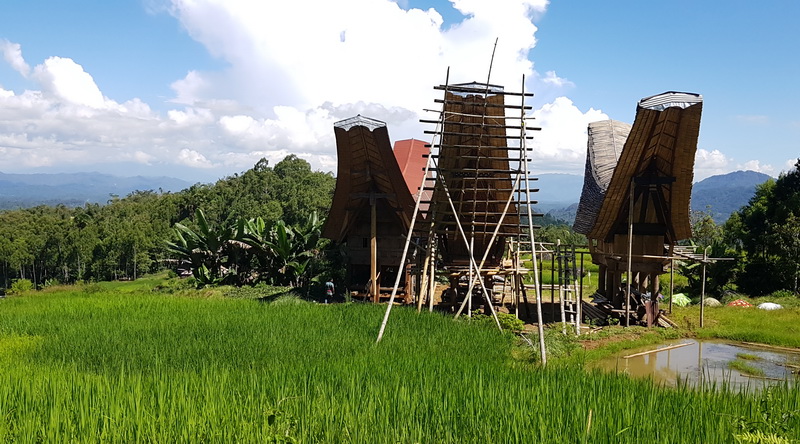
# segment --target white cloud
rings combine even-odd
[[[574,105],[572,101],[564,96],[559,98],[537,110],[532,114],[535,120],[529,121],[529,125],[542,127],[542,131],[532,132],[534,139],[532,144],[534,164],[532,168],[539,172],[561,172],[578,174],[582,173],[585,163],[588,133],[587,134],[588,123],[608,119],[607,115],[600,110],[590,109],[584,113]]]
[[[0,50],[3,54],[3,57],[10,66],[24,77],[28,76],[30,72],[30,68],[23,58],[21,50],[21,45],[18,43],[14,43],[4,39],[0,39]]]
[[[775,168],[771,165],[767,164],[763,164],[758,160],[751,160],[738,165],[737,166],[737,170],[747,170],[759,172],[773,176],[775,176]]]
[[[51,57],[34,68],[32,75],[40,84],[43,90],[63,101],[76,105],[82,105],[92,108],[106,108],[106,101],[90,74],[84,71],[83,67],[69,58]]]
[[[703,149],[697,149],[695,159],[694,180],[698,181],[714,175],[724,174],[732,171],[731,165],[733,161],[717,149],[710,151]]]
[[[547,71],[541,79],[545,84],[550,84],[556,87],[575,87],[574,83],[564,78],[558,77],[555,71]]]
[[[194,150],[183,148],[178,154],[177,158],[178,162],[191,167],[200,168],[210,168],[214,165],[202,154]]]
[[[387,121],[391,139],[426,138],[418,119],[432,117],[422,110],[438,107],[432,100],[441,95],[431,87],[444,81],[449,66],[451,83],[486,81],[494,41],[499,38],[490,81],[518,91],[523,74],[540,98],[573,84],[552,71],[539,75],[527,55],[536,43],[533,19],[544,12],[548,2],[543,0],[452,0],[453,7],[464,15],[463,20],[446,28],[437,10],[403,9],[391,0],[364,0],[269,2],[246,0],[173,0],[168,9],[194,39],[204,45],[208,52],[228,64],[219,71],[188,70],[186,76],[172,83],[174,108],[161,115],[137,98],[120,104],[104,95],[93,78],[78,62],[66,57],[49,57],[31,70],[23,58],[20,45],[3,41],[1,46],[7,63],[39,84],[38,90],[19,92],[0,90],[0,134],[9,135],[0,141],[0,169],[7,170],[18,165],[84,165],[126,162],[155,167],[178,165],[201,169],[219,168],[219,176],[252,166],[262,156],[274,164],[291,152],[309,160],[315,168],[335,171],[336,158],[333,122],[359,114]],[[535,134],[535,161],[553,170],[583,171],[587,122],[608,118],[594,108],[584,112],[563,96],[533,113],[539,119],[532,123],[545,129]],[[148,10],[158,11],[147,0]]]

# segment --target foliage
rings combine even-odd
[[[746,253],[746,265],[736,281],[740,289],[747,294],[758,295],[767,294],[780,289],[799,290],[800,272],[800,158],[793,170],[780,176],[776,181],[769,181],[757,187],[756,192],[747,205],[732,216],[725,226],[726,236],[731,244]]]
[[[738,260],[735,251],[729,249],[718,240],[714,240],[705,248],[698,244],[693,251],[698,254],[706,253],[707,257],[718,258],[731,258],[735,260],[722,260],[706,264],[705,274],[706,278],[705,287],[706,296],[713,296],[720,300],[726,290],[730,289],[731,282],[734,278],[738,269]],[[699,262],[681,261],[676,261],[679,274],[687,279],[686,287],[678,288],[675,292],[687,292],[694,296],[699,297],[702,291],[703,264]]]
[[[12,295],[15,294],[20,294],[25,292],[30,291],[34,288],[31,280],[25,279],[16,279],[12,284],[10,289],[8,290],[8,294]]]
[[[315,211],[311,213],[303,224],[290,228],[281,219],[269,226],[260,218],[248,220],[239,219],[234,226],[215,228],[209,225],[202,210],[198,208],[194,216],[199,229],[195,231],[178,222],[175,226],[176,242],[167,242],[168,248],[181,259],[189,262],[194,276],[199,286],[225,284],[238,286],[263,282],[271,285],[290,286],[306,286],[312,277],[313,261],[318,255],[322,224]]]
[[[585,371],[574,366],[539,368],[511,359],[515,339],[488,328],[478,328],[435,313],[421,313],[400,307],[393,312],[385,338],[377,347],[373,341],[385,310],[369,304],[264,304],[252,300],[205,297],[205,290],[181,297],[150,291],[163,283],[150,277],[133,282],[97,283],[103,291],[87,295],[78,286],[33,297],[9,298],[0,307],[0,442],[268,442],[272,441],[404,443],[409,442],[572,442],[585,437],[588,442],[682,442],[729,443],[740,432],[732,418],[759,421],[761,394],[684,388],[668,389],[619,375]],[[798,409],[798,387],[779,386],[768,401],[777,414]],[[786,439],[800,439],[800,421],[794,416],[786,419]],[[588,412],[594,412],[587,434]],[[641,421],[656,416],[660,421]]]
[[[587,244],[587,238],[582,234],[580,234],[573,231],[571,226],[564,224],[554,224],[544,226],[535,233],[537,242],[555,243],[560,240],[561,244],[566,245],[572,245],[583,246]]]
[[[507,313],[497,312],[497,319],[503,331],[519,334],[524,330],[524,322],[514,315]],[[487,326],[487,327],[496,329],[497,325],[493,316],[480,313],[480,310],[475,310],[469,319],[474,323]]]
[[[788,437],[792,432],[792,420],[797,417],[800,410],[796,408],[789,410],[775,402],[775,388],[767,388],[761,398],[757,406],[758,414],[755,418],[740,416],[735,418],[735,424],[741,433],[734,434],[737,443],[791,443],[796,441]]]
[[[272,168],[264,158],[249,170],[220,180],[213,184],[197,184],[178,193],[146,191],[136,191],[123,198],[113,196],[106,205],[90,204],[77,208],[43,206],[0,212],[0,284],[7,289],[14,279],[30,279],[37,288],[48,281],[71,283],[87,280],[135,279],[144,274],[171,267],[176,270],[176,255],[167,249],[167,242],[174,237],[173,228],[178,223],[198,234],[208,235],[225,233],[204,233],[196,216],[196,209],[203,208],[206,227],[235,227],[236,221],[262,218],[268,227],[280,219],[293,226],[304,222],[307,215],[315,211],[323,220],[329,208],[335,181],[332,174],[312,171],[307,162],[294,156],[289,156]],[[207,281],[225,280],[215,269],[213,258],[206,258],[205,268],[198,267],[198,274]],[[221,245],[222,250],[231,249],[234,245]],[[231,251],[217,251],[221,255],[228,255]],[[234,276],[238,280],[245,280],[247,276]]]

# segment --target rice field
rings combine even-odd
[[[0,442],[352,442],[356,443],[571,442],[681,442],[728,443],[741,431],[737,424],[772,418],[786,428],[744,430],[799,440],[800,417],[782,414],[800,410],[800,389],[785,386],[763,393],[740,394],[721,390],[668,389],[613,374],[587,373],[574,364],[540,369],[522,359],[513,336],[443,316],[399,308],[394,311],[383,343],[374,344],[384,307],[365,304],[313,304],[285,297],[269,304],[250,299],[223,298],[210,293],[190,292],[167,294],[149,290],[159,282],[143,280],[131,283],[68,288],[0,299]]]

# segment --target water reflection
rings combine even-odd
[[[748,387],[759,388],[767,384],[787,380],[793,381],[800,370],[800,351],[795,353],[738,344],[715,341],[684,340],[660,346],[666,350],[627,358],[623,358],[636,352],[628,351],[618,356],[599,361],[595,367],[626,374],[635,377],[652,378],[655,382],[669,386],[676,386],[679,380],[696,386],[699,382],[720,384],[724,383],[733,387]],[[739,352],[755,356],[759,359],[748,360],[747,364],[762,370],[765,374],[758,378],[742,374],[739,370],[732,370],[728,366],[731,361],[736,360]],[[665,349],[676,345],[684,345],[677,348]]]

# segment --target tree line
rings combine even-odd
[[[0,212],[0,282],[6,289],[16,279],[28,279],[38,287],[54,283],[70,283],[89,280],[134,279],[143,274],[174,266],[181,258],[167,244],[176,241],[174,227],[178,224],[192,230],[200,230],[195,215],[200,208],[208,226],[229,226],[242,219],[247,220],[260,218],[268,227],[279,221],[290,227],[304,224],[313,212],[324,219],[329,208],[335,184],[333,174],[313,171],[306,160],[290,155],[272,167],[264,158],[245,172],[221,179],[212,184],[196,184],[180,192],[136,191],[123,198],[113,196],[106,205],[87,204],[82,207],[44,206]]]
[[[262,282],[275,285],[305,285],[314,266],[325,266],[325,259],[320,254],[319,230],[331,204],[335,181],[333,174],[312,171],[309,163],[291,154],[272,168],[263,158],[251,169],[210,184],[197,184],[178,193],[137,191],[123,198],[112,197],[107,205],[89,204],[77,208],[40,206],[32,208],[0,212],[0,283],[6,288],[16,279],[28,279],[38,287],[53,283],[68,283],[87,280],[134,279],[142,274],[173,267],[181,261],[189,262],[196,279],[202,284],[224,283],[242,285]],[[783,290],[796,293],[800,290],[800,162],[799,158],[793,169],[759,186],[750,201],[721,225],[716,224],[709,213],[693,213],[693,239],[687,242],[696,245],[698,252],[707,251],[710,257],[734,257],[735,261],[718,262],[708,267],[707,292],[719,296],[728,288],[756,296]],[[537,240],[582,244],[586,239],[555,219],[546,217],[535,222],[541,226]],[[685,263],[681,271],[689,278],[689,286],[700,287],[700,267]]]

